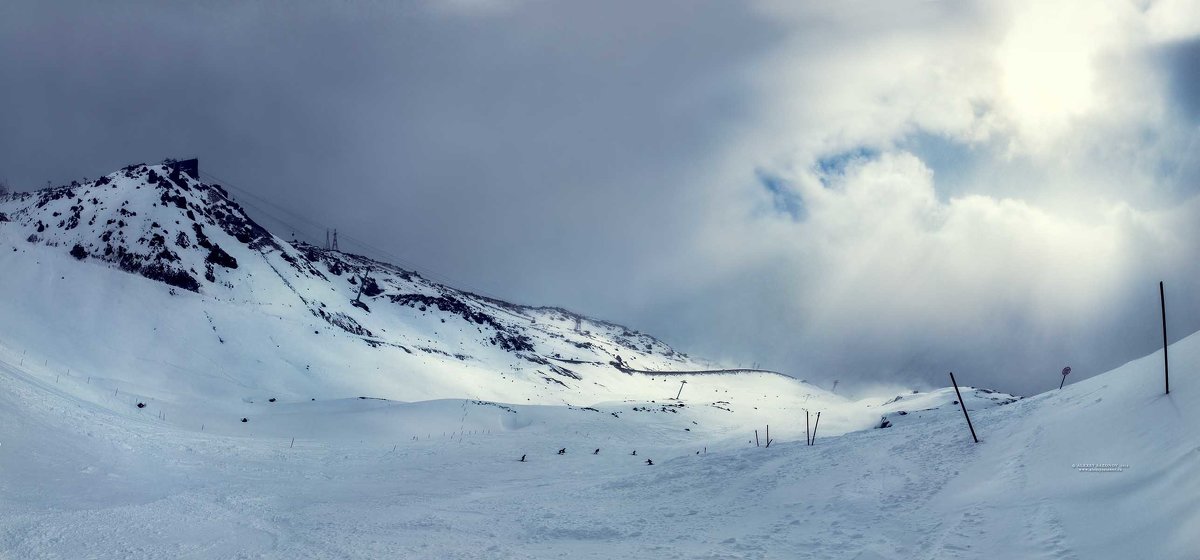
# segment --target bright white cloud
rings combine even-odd
[[[1169,185],[1161,170],[1194,139],[1196,124],[1177,120],[1160,69],[1148,56],[1165,35],[1177,39],[1183,27],[1166,25],[1164,11],[1190,18],[1182,4],[1158,3],[1147,9],[1126,1],[997,2],[987,9],[967,10],[952,3],[893,3],[874,12],[857,3],[811,6],[765,3],[762,7],[771,17],[790,20],[796,33],[752,73],[764,101],[760,125],[730,145],[712,193],[719,233],[700,240],[705,261],[730,263],[724,276],[708,280],[729,290],[769,277],[761,306],[739,297],[755,316],[783,317],[748,334],[784,362],[826,377],[863,375],[886,378],[908,367],[952,367],[951,361],[969,359],[1011,390],[1028,391],[1038,386],[1039,372],[1060,360],[1079,359],[1090,367],[1121,356],[1113,347],[1144,348],[1146,344],[1112,340],[1113,324],[1128,321],[1132,297],[1161,277],[1180,279],[1199,243],[1180,234],[1182,215],[1200,220],[1193,201]],[[803,212],[763,214],[763,208],[777,208],[777,193],[758,192],[755,198],[731,205],[748,184],[730,178],[751,168],[768,170]],[[921,134],[938,138],[963,150],[963,160],[933,168],[906,145]],[[939,183],[941,173],[966,169],[954,189]],[[1103,355],[1081,356],[1084,347]]]

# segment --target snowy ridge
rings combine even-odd
[[[94,181],[18,194],[4,204],[12,231],[7,234],[34,243],[66,248],[79,260],[96,259],[172,286],[226,300],[270,304],[294,295],[312,314],[349,333],[395,343],[362,324],[370,322],[371,308],[393,304],[447,319],[471,323],[488,329],[484,342],[511,351],[535,351],[529,336],[520,331],[533,329],[548,337],[563,340],[580,350],[598,350],[574,353],[605,364],[616,359],[619,348],[632,360],[644,354],[687,364],[685,357],[654,338],[611,323],[593,320],[559,309],[520,306],[455,290],[429,281],[412,272],[367,258],[280,240],[252,221],[219,185],[205,184],[171,164],[130,166]]]
[[[517,305],[444,286],[389,263],[278,238],[252,221],[221,186],[199,181],[193,162],[133,165],[96,180],[10,196],[0,202],[0,267],[7,271],[0,288],[26,297],[0,302],[0,312],[15,319],[0,328],[0,340],[10,348],[52,358],[63,371],[81,371],[121,399],[109,399],[102,391],[87,398],[124,413],[137,402],[158,408],[171,423],[241,431],[237,418],[264,420],[288,402],[318,414],[322,401],[363,397],[398,402],[467,398],[500,403],[572,405],[620,419],[635,415],[658,415],[679,431],[704,430],[711,437],[741,437],[762,426],[794,424],[806,411],[825,411],[823,433],[836,434],[882,425],[880,415],[900,411],[874,408],[875,400],[853,402],[782,373],[716,366],[681,354],[649,335],[557,308]],[[944,391],[924,394],[927,409],[951,403],[953,397]]]
[[[172,165],[129,167],[91,182],[78,183],[27,193],[15,193],[4,205],[13,234],[27,234],[26,241],[67,248],[78,259],[94,258],[173,286],[196,292],[201,290],[201,279],[232,291],[246,280],[246,274],[238,274],[238,259],[224,249],[238,247],[234,252],[245,258],[247,251],[263,253],[284,251],[276,239],[246,216],[221,187],[201,183]]]
[[[260,378],[275,386],[291,386],[287,378],[299,374],[308,376],[320,362],[307,340],[317,336],[323,355],[337,354],[340,368],[349,363],[372,370],[390,369],[405,377],[386,387],[367,382],[351,392],[402,400],[472,396],[528,402],[593,402],[628,397],[628,378],[636,371],[705,371],[713,367],[678,352],[651,336],[553,307],[521,306],[456,290],[384,262],[280,239],[253,222],[219,185],[204,184],[175,164],[131,166],[96,180],[14,195],[0,202],[0,239],[16,253],[6,270],[41,268],[54,252],[156,280],[161,287],[121,281],[120,293],[168,294],[176,300],[162,300],[160,309],[176,311],[171,328],[188,336],[155,341],[188,346],[173,353],[192,352],[210,357],[241,350],[240,358],[260,361],[274,353]],[[118,340],[112,349],[137,354],[136,341]],[[75,276],[95,274],[94,269],[61,265]],[[148,326],[164,318],[151,311],[142,316]],[[522,387],[493,392],[489,386],[516,383]],[[121,315],[125,310],[95,310],[106,316]],[[207,348],[212,340],[227,347]],[[99,307],[95,302],[80,302],[85,307]]]

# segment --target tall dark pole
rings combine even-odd
[[[811,437],[809,429],[809,412],[806,408],[806,444],[811,446],[812,442]]]
[[[970,430],[975,443],[978,443],[978,439],[974,430],[968,414],[958,386],[952,372],[950,372],[950,376],[955,389],[958,400],[968,424]]]
[[[819,428],[819,423],[821,412],[822,411],[818,411],[813,428],[812,436],[812,440],[811,444],[815,445],[815,439],[818,426]]]
[[[1169,373],[1167,349],[1167,335],[1165,309],[1165,296],[1163,284],[1161,280],[1159,284],[1160,290],[1160,302],[1162,321],[1163,340],[1164,352],[1164,378],[1166,394],[1169,394]]]

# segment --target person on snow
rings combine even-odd
[[[593,453],[593,455],[598,455],[598,454],[600,450],[598,447]]]
[[[636,450],[634,450],[631,454],[632,456],[636,456],[637,454]]]
[[[526,462],[526,456],[527,455],[523,454],[520,459],[519,462]]]
[[[564,455],[566,452],[565,448],[563,448],[558,451],[559,456],[560,455]]]
[[[653,463],[651,459],[647,459],[645,464],[648,465],[653,465]]]

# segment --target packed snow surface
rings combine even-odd
[[[964,386],[961,393],[982,442],[973,444],[952,388],[850,400],[791,377],[768,372],[731,370],[680,354],[654,338],[562,310],[513,305],[453,290],[384,263],[284,241],[258,228],[221,191],[161,166],[133,166],[99,181],[0,200],[0,409],[0,558],[1200,558],[1199,335],[1171,346],[1172,392],[1163,395],[1161,352],[1066,387],[1024,399]],[[817,433],[814,445],[806,445],[806,413]],[[971,372],[955,372],[969,386]]]

